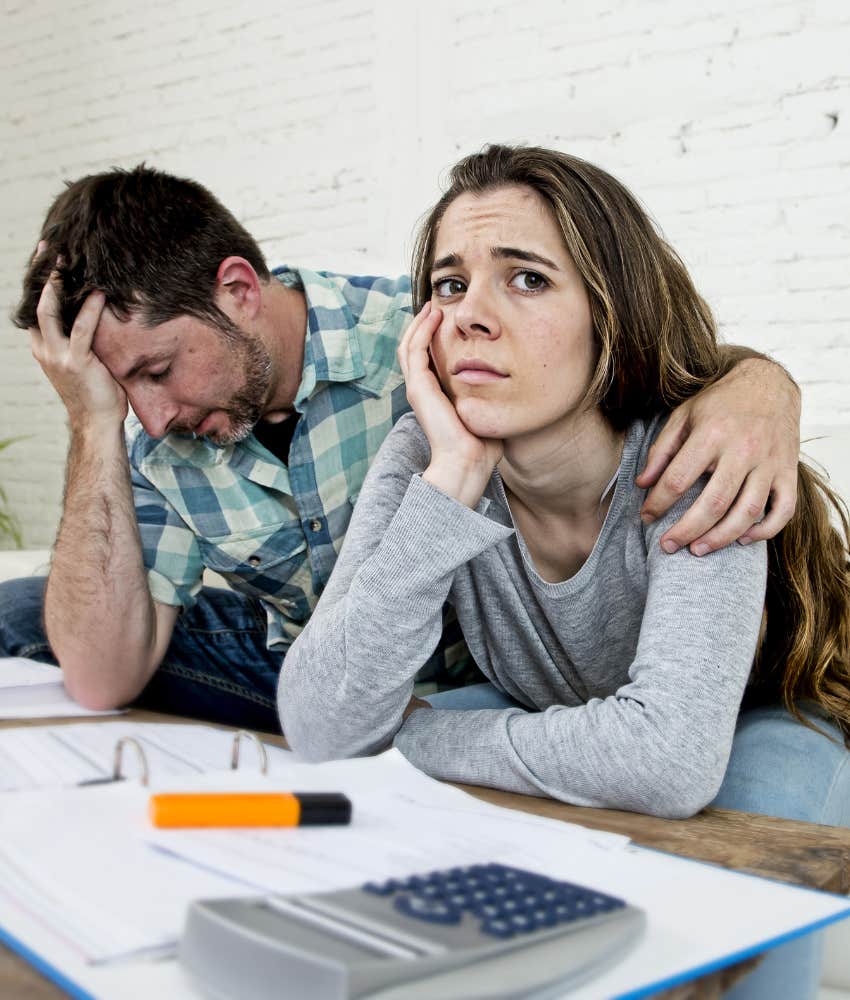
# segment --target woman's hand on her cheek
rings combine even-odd
[[[442,312],[427,302],[404,334],[398,349],[399,362],[406,381],[407,397],[431,445],[431,462],[422,477],[447,494],[473,508],[477,505],[495,466],[502,457],[501,441],[477,438],[463,425],[451,401],[444,392],[430,364],[429,348],[442,319]]]

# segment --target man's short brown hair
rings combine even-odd
[[[229,319],[215,306],[214,295],[219,264],[229,255],[241,256],[249,262],[262,280],[269,280],[269,273],[257,243],[235,218],[206,188],[194,181],[179,178],[142,165],[130,170],[116,169],[70,182],[50,207],[39,237],[48,247],[27,267],[22,297],[12,319],[21,328],[37,326],[36,308],[44,285],[53,269],[57,268],[63,285],[62,320],[67,335],[86,296],[95,289],[102,291],[111,310],[123,321],[133,315],[150,326],[187,314],[227,331],[230,327]]]

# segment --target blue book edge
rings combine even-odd
[[[45,977],[53,982],[75,1000],[96,1000],[94,995],[84,990],[75,982],[67,977],[57,968],[45,960],[41,956],[0,926],[0,941]]]
[[[718,971],[753,957],[762,955],[782,945],[823,929],[850,916],[850,898],[844,895],[803,885],[793,886],[802,891],[830,896],[845,902],[846,908],[842,911],[773,938],[769,938],[747,948],[727,954],[714,961],[690,968],[675,976],[671,976],[635,990],[615,995],[611,1000],[636,1000],[653,995],[663,989],[667,989],[687,983],[710,973]],[[737,870],[710,862],[649,847],[641,847],[641,849],[713,868],[762,881],[770,881],[783,886],[794,885],[780,879]]]

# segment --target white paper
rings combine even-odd
[[[308,765],[279,750],[268,778],[253,770],[195,773],[175,761],[188,753],[216,756],[227,733],[196,727],[108,723],[96,726],[53,727],[87,731],[90,752],[95,731],[135,728],[153,746],[169,747],[175,769],[154,779],[155,789],[340,790],[353,800],[352,826],[271,830],[156,831],[145,817],[149,791],[133,781],[82,788],[22,792],[5,796],[0,816],[0,927],[82,988],[104,1000],[141,1000],[154,994],[184,1000],[201,996],[173,959],[153,963],[125,957],[161,951],[177,940],[191,898],[330,889],[463,863],[498,861],[587,885],[621,896],[648,912],[648,931],[632,953],[570,996],[576,1000],[631,996],[681,980],[763,948],[785,935],[850,914],[849,900],[726,871],[631,846],[624,838],[493,806],[418,773],[396,750],[376,758]]]
[[[126,710],[94,711],[85,708],[71,699],[64,687],[61,672],[57,667],[22,658],[0,658],[0,719],[60,718],[122,714]]]
[[[139,836],[146,826],[149,792],[135,781],[85,788],[19,793],[0,816],[0,892],[9,904],[32,915],[50,940],[63,942],[82,962],[102,962],[144,951],[173,950],[189,902],[200,895],[245,893],[232,880],[184,864],[160,852],[150,851]]]
[[[20,790],[75,785],[85,781],[112,776],[114,746],[121,737],[134,737],[142,746],[152,775],[159,780],[170,774],[191,776],[210,770],[220,770],[229,766],[233,741],[233,732],[202,725],[139,723],[121,720],[93,725],[85,723],[0,730],[0,791]],[[256,748],[244,739],[240,747],[240,767],[257,769]],[[137,757],[128,746],[122,758],[122,774],[131,777],[139,775]],[[266,744],[270,767],[291,756],[286,750]]]
[[[207,869],[245,878],[264,894],[328,890],[357,885],[367,881],[464,864],[494,861],[600,889],[646,910],[649,926],[640,946],[608,971],[568,995],[578,1000],[625,996],[663,982],[670,985],[694,977],[697,971],[755,952],[784,935],[850,913],[849,900],[631,846],[626,839],[490,805],[415,771],[396,750],[375,759],[327,765],[322,781],[331,780],[337,767],[360,768],[363,790],[355,800],[355,821],[345,837],[333,828],[239,831],[156,831],[147,838]],[[336,784],[344,786],[347,777],[339,770]]]
[[[355,804],[350,827],[306,827],[287,829],[150,830],[146,839],[196,865],[243,880],[248,888],[269,893],[293,893],[354,887],[370,880],[400,876],[457,865],[496,861],[521,867],[546,867],[548,854],[536,855],[539,838],[554,838],[560,851],[568,850],[573,858],[624,849],[629,842],[625,837],[491,805],[417,771],[396,749],[375,758],[334,762],[318,765],[290,762],[275,772],[275,781],[294,791],[343,791]]]
[[[85,787],[23,792],[6,797],[0,816],[0,883],[10,904],[34,912],[45,932],[64,942],[85,962],[103,962],[176,944],[190,900],[205,896],[307,891],[355,886],[367,880],[459,864],[501,859],[514,864],[534,858],[534,835],[545,828],[577,857],[585,850],[623,850],[627,839],[491,806],[419,773],[395,750],[377,759],[313,765],[294,762],[286,751],[278,751],[269,777],[252,768],[202,773],[152,768],[152,785],[145,789],[136,780]],[[310,827],[276,830],[155,831],[146,815],[152,790],[231,790],[342,791],[353,800],[353,821],[348,827]],[[53,728],[57,731],[79,730],[78,736],[100,737],[104,729],[143,729],[146,745],[174,746],[173,729],[196,749],[203,742],[209,752],[231,734],[202,727],[113,724]]]

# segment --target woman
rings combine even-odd
[[[413,259],[415,318],[398,349],[413,411],[391,431],[365,482],[336,569],[310,622],[285,658],[278,694],[283,727],[293,748],[313,759],[371,753],[393,743],[417,766],[436,777],[671,817],[689,816],[710,803],[832,822],[850,822],[850,768],[841,737],[850,734],[850,587],[846,541],[830,526],[828,504],[838,502],[815,473],[801,465],[798,513],[774,542],[736,545],[700,560],[684,550],[667,556],[658,541],[702,485],[655,524],[642,524],[636,475],[669,410],[723,373],[711,315],[679,260],[623,186],[599,169],[556,151],[492,146],[455,166],[449,189],[427,218]],[[434,709],[412,698],[413,676],[439,640],[443,602],[452,602],[471,652],[491,684],[431,699]],[[801,805],[783,780],[771,785],[772,771],[796,756],[826,772],[824,793]],[[766,707],[738,715],[743,698]]]

